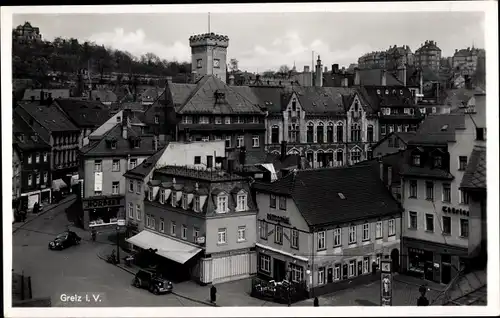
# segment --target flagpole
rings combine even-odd
[[[211,21],[210,20],[210,12],[208,12],[208,33],[212,32],[211,31],[210,24]]]

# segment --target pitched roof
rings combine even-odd
[[[371,106],[374,111],[379,111],[381,107],[389,106],[393,106],[412,107],[414,103],[411,91],[407,88],[402,86],[363,86],[356,89],[359,93],[367,103]]]
[[[418,167],[411,165],[407,164],[403,164],[401,170],[401,174],[407,176],[412,176],[424,178],[428,177],[429,178],[433,178],[449,180],[455,179],[453,175],[447,171],[441,169],[426,167]]]
[[[139,177],[143,178],[147,175],[154,169],[156,164],[165,151],[168,146],[168,142],[164,147],[142,162],[142,163],[131,170],[129,170],[123,175],[126,176]]]
[[[475,146],[472,152],[471,156],[461,183],[461,188],[480,189],[486,190],[487,186],[486,181],[486,147]]]
[[[414,137],[410,138],[409,143],[412,144],[445,144],[456,141],[456,129],[465,129],[465,118],[464,114],[455,113],[457,114],[442,114],[436,115],[432,114],[427,116],[420,125],[418,130]]]
[[[378,86],[383,85],[381,81],[383,69],[361,69],[363,70],[358,70],[359,74],[360,84],[362,86]],[[394,75],[389,72],[386,72],[386,86],[401,86],[404,84],[397,79]]]
[[[394,131],[388,134],[377,142],[376,144],[371,147],[373,151],[375,149],[381,144],[389,138],[393,136],[395,136],[397,137],[406,144],[408,144],[409,140],[414,136],[415,136],[416,132],[398,132]]]
[[[461,88],[457,89],[452,89],[448,90],[445,92],[447,96],[444,103],[453,107],[453,108],[457,108],[462,107],[462,106],[467,104],[467,102],[474,96],[474,92],[475,91],[464,88]]]
[[[289,91],[281,87],[251,86],[253,87],[245,86],[232,86],[233,91],[234,90],[256,105],[260,105],[262,107],[266,107],[269,113],[281,113],[282,109],[282,95]]]
[[[110,90],[93,90],[91,94],[91,98],[92,100],[96,100],[99,98],[100,101],[103,102],[116,102],[118,99],[117,95],[112,91]]]
[[[235,91],[229,86],[213,75],[203,76],[198,82],[197,85],[185,102],[178,110],[179,113],[184,114],[204,113],[217,114],[248,113],[246,114],[262,114],[262,111],[259,107],[243,96]],[[224,94],[224,99],[217,101],[215,95],[216,91]]]
[[[306,112],[319,114],[334,113],[345,113],[343,95],[352,95],[357,91],[353,88],[337,87],[294,87],[293,90],[296,94],[301,106]]]
[[[110,113],[109,108],[104,105],[98,101],[93,101],[73,99],[59,99],[54,102],[60,106],[67,116],[72,120],[74,124],[81,128],[82,127],[97,127],[101,125],[110,118]]]
[[[79,130],[63,112],[59,108],[54,105],[47,106],[45,105],[41,105],[38,103],[31,103],[20,106],[32,117],[48,130],[53,132],[62,131],[77,131]]]
[[[272,183],[254,183],[254,187],[259,191],[286,195],[292,197],[299,211],[310,226],[349,222],[398,213],[400,210],[400,206],[384,186],[378,175],[378,170],[369,165],[356,166],[340,168],[329,168],[305,170],[300,170]],[[341,199],[340,192],[346,199]]]
[[[68,89],[26,89],[24,93],[23,100],[28,101],[30,101],[32,96],[33,96],[35,101],[40,101],[40,95],[41,91],[42,91],[47,94],[51,93],[53,99],[62,98],[69,98],[70,96],[70,90]]]
[[[22,149],[50,149],[50,145],[44,141],[22,117],[17,113],[13,111],[13,142],[17,145]],[[16,137],[22,134],[23,135],[22,139]]]

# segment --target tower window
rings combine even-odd
[[[197,59],[197,68],[202,68],[202,59]]]

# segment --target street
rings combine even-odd
[[[110,244],[104,236],[99,238],[97,242],[91,242],[89,233],[77,228],[70,227],[82,237],[82,243],[78,246],[74,246],[62,251],[52,251],[48,249],[48,242],[58,234],[66,230],[69,223],[66,217],[65,208],[70,204],[63,204],[38,217],[13,234],[13,269],[17,273],[24,271],[25,275],[32,277],[33,297],[50,297],[54,307],[65,306],[120,306],[201,306],[201,304],[172,295],[164,295],[156,296],[144,290],[131,287],[132,275],[112,265],[106,263],[96,256],[96,250],[104,244]],[[99,301],[91,303],[60,300],[62,295],[76,295],[101,295]],[[15,223],[16,228],[21,223]]]

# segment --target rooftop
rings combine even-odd
[[[432,114],[427,116],[421,124],[415,136],[409,140],[409,144],[445,144],[456,141],[456,130],[461,129],[465,129],[465,118],[464,114],[460,114],[442,114],[436,115]]]
[[[482,190],[486,190],[487,186],[486,167],[487,169],[486,160],[486,147],[475,146],[472,152],[471,156],[461,183],[461,187],[464,188]]]
[[[57,99],[55,102],[78,127],[97,127],[101,125],[111,117],[110,114],[109,109],[99,101],[93,101],[73,99]]]
[[[51,132],[74,131],[79,131],[79,128],[73,124],[69,118],[57,107],[53,105],[48,106],[44,105],[40,105],[40,103],[31,103],[18,106],[22,108],[41,125]]]
[[[210,169],[203,168],[199,168],[188,166],[179,166],[165,165],[160,168],[156,169],[156,173],[165,174],[184,177],[184,178],[188,178],[209,181],[215,182],[244,180],[246,179],[235,174],[231,174],[221,169],[214,168]]]

